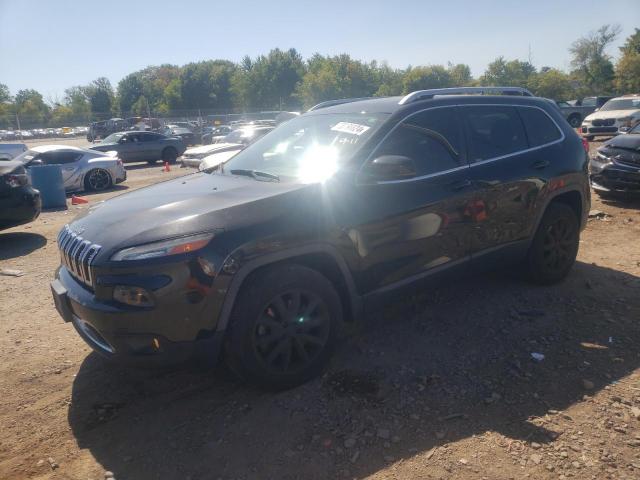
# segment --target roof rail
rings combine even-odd
[[[315,105],[307,111],[312,111],[337,105],[370,99],[370,97],[360,97],[358,98],[350,98],[331,100],[326,101]]]
[[[461,87],[434,89],[415,91],[403,97],[397,104],[403,105],[420,100],[432,98],[437,95],[468,95],[472,94],[489,95],[494,95],[498,94],[505,95],[534,96],[529,90],[521,87],[508,87],[493,86],[489,87]]]

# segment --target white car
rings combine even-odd
[[[201,162],[198,167],[199,171],[202,171],[214,168],[224,163],[237,154],[242,150],[233,150],[231,151],[226,151],[215,153],[204,158]]]
[[[640,95],[637,94],[633,95],[627,95],[614,98],[605,103],[600,109],[589,115],[583,121],[581,127],[581,132],[583,136],[590,140],[595,136],[614,136],[620,133],[624,133],[628,131],[640,122]]]
[[[125,181],[127,176],[122,161],[113,154],[70,146],[58,145],[35,146],[13,159],[22,162],[26,169],[40,165],[60,165],[61,167],[65,190],[71,192],[84,190],[93,191],[100,191],[108,189],[113,185]]]
[[[240,143],[216,143],[187,149],[181,158],[182,165],[186,167],[198,168],[203,159],[213,154],[224,152],[232,152],[236,153],[245,148],[245,145]]]

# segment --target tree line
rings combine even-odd
[[[571,70],[567,72],[546,66],[538,69],[528,61],[499,57],[489,64],[483,74],[474,79],[467,64],[409,66],[404,69],[395,69],[383,62],[363,62],[345,54],[330,56],[316,54],[305,60],[295,49],[283,50],[277,48],[255,58],[246,57],[239,63],[219,59],[190,63],[182,66],[170,65],[151,66],[127,75],[114,88],[107,78],[101,77],[86,85],[67,88],[63,98],[46,101],[38,91],[31,89],[20,90],[13,97],[6,86],[0,83],[0,128],[15,127],[15,114],[33,126],[58,126],[91,120],[130,115],[181,116],[220,112],[263,110],[301,110],[325,100],[340,98],[399,95],[421,89],[463,86],[519,86],[527,88],[537,95],[558,100],[564,100],[596,94],[640,93],[640,28],[627,38],[616,62],[606,53],[606,49],[620,34],[620,26],[606,25],[580,38],[570,46]]]

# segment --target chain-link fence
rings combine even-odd
[[[105,112],[58,115],[55,111],[44,113],[5,112],[0,114],[0,141],[24,141],[43,138],[60,139],[75,137],[87,136],[92,123],[97,122],[119,121],[118,124],[127,130],[143,123],[154,129],[158,130],[169,124],[176,122],[190,122],[196,128],[228,124],[231,122],[276,119],[279,114],[285,111],[291,111],[286,109],[280,110],[256,109],[250,110],[226,109],[187,109],[167,111],[155,111],[151,109],[145,112],[129,112],[121,113]]]

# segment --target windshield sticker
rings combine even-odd
[[[331,128],[332,131],[336,131],[340,132],[347,133],[359,136],[371,128],[368,126],[347,122],[339,122]]]

